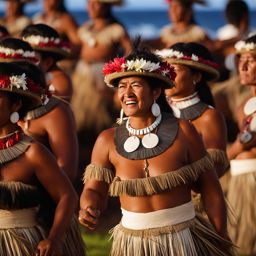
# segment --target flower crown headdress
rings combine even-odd
[[[251,51],[256,52],[256,43],[252,42],[248,42],[241,40],[239,41],[235,44],[235,48],[237,53],[245,52],[249,52]]]
[[[114,60],[109,62],[104,65],[103,69],[103,73],[105,76],[105,81],[107,85],[111,87],[115,86],[113,82],[115,79],[127,76],[136,75],[153,77],[163,81],[163,82],[167,83],[166,87],[168,88],[172,86],[172,81],[176,78],[176,74],[173,67],[166,62],[152,62],[148,60],[141,58],[131,60],[127,60],[124,56],[120,58],[114,58]]]
[[[190,55],[192,56],[186,55],[180,51],[175,50],[171,49],[162,49],[164,50],[159,50],[155,51],[155,54],[159,56],[166,61],[171,64],[181,64],[190,66],[203,71],[209,74],[209,79],[212,80],[216,79],[219,77],[219,73],[217,69],[220,68],[218,64],[210,60],[205,59],[194,54]]]
[[[17,91],[29,92],[34,93],[39,95],[41,91],[41,87],[37,84],[31,79],[27,77],[25,73],[21,74],[23,75],[16,75],[10,76],[4,75],[0,75],[0,88],[5,90],[12,91]]]
[[[27,60],[32,62],[36,64],[40,61],[39,60],[36,56],[35,52],[33,51],[25,51],[22,49],[14,49],[2,46],[0,46],[0,58],[6,60],[6,59],[23,60]]]
[[[23,40],[29,43],[30,44],[38,50],[42,49],[43,50],[44,48],[49,50],[50,49],[54,48],[55,50],[60,51],[66,55],[70,53],[71,49],[70,45],[68,42],[64,41],[59,38],[53,37],[46,37],[38,35],[31,35],[23,37]]]
[[[197,62],[208,65],[214,68],[218,68],[219,66],[218,64],[212,61],[204,59],[194,54],[190,55],[192,56],[184,55],[182,52],[171,49],[165,49],[157,51],[156,50],[156,54],[163,58],[163,59],[170,58],[175,58],[183,60],[190,60],[196,62]]]

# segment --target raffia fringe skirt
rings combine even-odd
[[[256,253],[256,202],[255,198],[256,192],[256,159],[248,159],[244,160],[231,160],[231,177],[227,197],[232,207],[235,211],[236,220],[228,224],[228,228],[229,234],[231,238],[235,245],[239,246],[239,252],[244,254],[255,255]]]
[[[37,213],[36,208],[29,208],[29,209],[6,211],[8,210],[0,210],[0,256],[28,256],[35,255],[38,243],[42,240],[46,238],[46,233],[44,229],[37,223],[36,218]]]
[[[223,239],[219,236],[216,233],[208,222],[203,217],[194,217],[194,218],[174,225],[149,228],[145,227],[144,229],[132,229],[125,227],[120,223],[112,230],[112,236],[113,240],[111,254],[113,256],[190,256],[222,256],[235,255],[232,243]]]
[[[75,215],[72,219],[71,225],[70,226],[66,233],[66,236],[64,237],[62,249],[63,256],[85,256],[85,248],[83,240],[82,240],[80,228],[78,220],[76,216]]]

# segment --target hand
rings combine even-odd
[[[85,209],[81,209],[79,212],[79,222],[86,227],[91,230],[94,230],[96,227],[98,223],[100,214],[101,214],[100,210],[97,209],[92,207],[88,207]]]
[[[37,251],[35,255],[38,256],[57,256],[61,255],[60,251],[60,245],[58,243],[54,242],[53,241],[49,239],[45,239],[45,240],[40,241],[37,247]]]

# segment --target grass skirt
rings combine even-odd
[[[45,239],[46,235],[44,230],[39,226],[34,226],[36,227],[26,228],[16,228],[4,229],[0,229],[0,244],[1,242],[0,251],[0,256],[28,256],[35,255],[38,244],[41,240]]]
[[[113,256],[169,256],[221,256],[235,255],[232,243],[223,239],[217,235],[210,225],[206,220],[201,217],[196,217],[195,219],[179,224],[172,226],[140,230],[133,230],[126,228],[119,224],[113,229],[112,233],[113,241],[111,254]]]
[[[255,201],[256,189],[256,172],[250,172],[244,174],[231,176],[227,198],[228,198],[230,204],[235,211],[235,221],[228,223],[228,228],[229,234],[231,238],[235,245],[239,246],[239,252],[244,254],[255,255],[256,253],[256,205]],[[255,161],[252,162],[254,168],[256,171]],[[250,167],[248,165],[244,165],[245,169]],[[244,161],[242,160],[235,160],[238,161]]]
[[[85,248],[84,243],[81,236],[80,228],[78,220],[76,216],[75,215],[72,219],[72,220],[71,224],[66,233],[66,235],[64,238],[62,249],[63,255],[68,256],[82,256],[86,255],[85,252]]]

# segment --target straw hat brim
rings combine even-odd
[[[179,64],[189,66],[192,68],[197,69],[205,73],[206,75],[206,79],[209,81],[213,81],[218,79],[219,77],[219,71],[216,69],[208,65],[200,63],[200,62],[193,61],[189,60],[185,60],[173,58],[166,58],[165,60],[170,64]]]
[[[32,44],[32,47],[35,51],[48,53],[52,53],[58,56],[58,59],[62,59],[67,58],[70,56],[70,53],[60,48],[54,47],[45,47],[33,46]]]
[[[35,65],[37,64],[31,60],[30,60],[26,58],[21,58],[17,59],[13,58],[0,58],[0,63],[4,63],[8,62],[9,63],[18,62],[22,62],[26,61],[24,62],[29,62]]]
[[[161,87],[165,89],[168,89],[173,87],[174,86],[173,82],[169,78],[157,73],[149,72],[140,72],[132,71],[128,71],[126,72],[117,72],[109,74],[105,76],[105,80],[106,84],[110,87],[115,87],[118,85],[114,82],[118,79],[119,79],[132,76],[142,76],[157,79],[161,83]]]
[[[9,88],[0,88],[0,91],[2,91],[10,93],[14,93],[22,96],[23,97],[27,98],[30,102],[30,109],[32,109],[41,105],[42,105],[42,102],[40,96],[34,93],[27,91],[20,90],[15,88],[12,88],[12,90]]]

